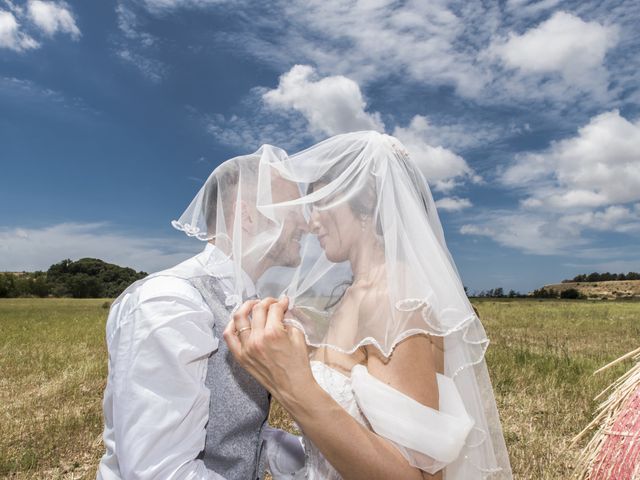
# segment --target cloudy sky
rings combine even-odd
[[[149,271],[164,268],[196,252],[202,246],[169,227],[216,165],[230,157],[254,151],[265,142],[293,152],[336,133],[374,128],[398,136],[426,174],[438,204],[448,243],[465,283],[471,291],[499,287],[525,291],[587,271],[640,271],[640,3],[634,1],[447,1],[325,0],[254,2],[238,0],[147,0],[120,2],[0,0],[0,271],[44,269],[63,258],[95,257]]]

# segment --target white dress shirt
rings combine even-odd
[[[219,340],[213,333],[214,317],[201,295],[185,278],[211,274],[219,279],[224,292],[233,292],[233,268],[219,249],[208,243],[203,252],[171,269],[153,275],[129,287],[112,305],[107,322],[107,343],[109,354],[109,374],[103,402],[105,427],[103,436],[106,452],[99,465],[97,475],[98,480],[199,479],[225,480],[222,476],[206,468],[204,462],[196,458],[204,448],[210,393],[205,385],[208,357],[217,349]],[[276,448],[275,439],[299,445],[297,438],[272,429],[266,429],[268,465],[286,465],[295,470],[303,463],[304,455],[301,448]],[[289,472],[272,471],[274,478],[289,478]],[[246,295],[251,296],[256,292],[249,280]],[[275,453],[283,458],[272,458]]]

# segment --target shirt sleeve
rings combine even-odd
[[[204,479],[225,480],[221,476],[207,469],[202,460],[196,459],[204,447],[209,408],[209,392],[205,385],[205,380],[208,356],[218,347],[213,331],[213,315],[195,289],[186,282],[179,279],[152,279],[144,286],[121,323],[116,352],[109,352],[114,357],[113,422],[116,452],[122,478],[133,480],[160,479],[174,480],[183,479]]]
[[[282,430],[265,426],[262,435],[265,442],[266,453],[269,470],[274,480],[291,480],[295,478],[297,473],[305,467],[305,454],[303,445],[300,437]]]

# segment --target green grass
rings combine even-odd
[[[566,450],[571,437],[583,428],[591,417],[595,405],[592,398],[630,366],[627,362],[594,377],[592,371],[638,346],[640,335],[640,303],[543,300],[502,300],[474,299],[491,341],[487,358],[515,476],[519,479],[561,479],[570,477],[578,449]],[[102,308],[103,300],[37,299],[1,299],[0,305],[0,478],[95,478],[95,468],[103,450],[100,439],[102,427],[101,399],[106,377],[106,353],[104,343],[104,326],[107,310]],[[270,418],[277,426],[292,428],[291,419],[275,404]]]

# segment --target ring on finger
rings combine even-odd
[[[253,329],[252,328],[251,326],[246,326],[241,328],[237,330],[236,331],[236,335],[238,336],[243,332],[249,330]]]

